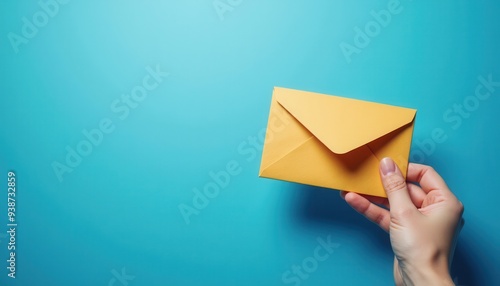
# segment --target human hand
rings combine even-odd
[[[424,165],[409,163],[407,178],[408,182],[413,182],[407,184],[401,172],[392,159],[384,157],[380,164],[380,172],[382,183],[387,194],[388,198],[375,197],[342,191],[341,195],[350,206],[389,233],[392,247],[395,255],[394,268],[394,278],[397,285],[454,285],[449,273],[449,269],[458,235],[463,225],[463,205],[453,194],[440,176],[433,168]]]

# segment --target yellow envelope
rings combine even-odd
[[[341,190],[382,197],[387,197],[379,179],[379,160],[387,156],[395,160],[402,172],[406,175],[416,110],[412,109],[310,92],[275,87],[272,98],[259,176],[269,178]]]

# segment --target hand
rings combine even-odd
[[[453,194],[440,176],[433,168],[424,165],[409,163],[407,179],[411,183],[407,184],[401,172],[392,159],[384,157],[380,164],[380,172],[382,183],[387,194],[388,199],[347,192],[342,192],[341,195],[350,206],[389,233],[392,247],[395,255],[394,268],[394,278],[397,285],[454,285],[449,273],[449,269],[458,235],[463,225],[463,205]]]

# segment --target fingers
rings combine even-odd
[[[444,181],[434,169],[428,166],[410,163],[409,166],[407,180],[413,182],[417,182],[420,186],[412,184],[407,184],[400,170],[393,160],[389,158],[383,158],[380,163],[380,174],[382,183],[388,197],[387,199],[366,195],[362,195],[354,193],[342,192],[340,194],[352,208],[388,232],[392,214],[392,216],[401,218],[401,214],[418,213],[416,210],[421,208],[427,196],[427,193],[434,189],[445,190],[451,193]],[[379,206],[380,205],[391,209],[389,211]]]
[[[449,191],[448,187],[442,178],[432,167],[420,164],[410,163],[408,168],[407,179],[409,181],[418,183],[426,193],[436,189],[444,190]]]
[[[351,207],[371,221],[378,225],[383,229],[388,232],[389,231],[390,217],[389,211],[372,203],[366,198],[356,193],[349,193],[343,192],[343,197],[346,201]]]
[[[383,158],[380,163],[380,172],[382,183],[387,194],[389,203],[391,207],[390,212],[395,214],[404,213],[408,211],[416,210],[408,191],[406,181],[401,172],[394,162],[391,158]]]
[[[361,196],[365,198],[372,203],[376,204],[380,206],[383,206],[388,209],[389,208],[389,204],[387,198],[380,197],[362,194],[358,194]],[[345,191],[341,191],[339,195],[343,198],[345,198],[345,196],[348,192]]]
[[[426,198],[426,193],[418,186],[410,183],[409,185],[407,182],[407,188],[411,199],[413,203],[417,208],[421,208],[425,198]]]

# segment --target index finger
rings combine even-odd
[[[450,191],[447,185],[440,175],[431,167],[426,165],[418,164],[414,163],[410,163],[408,169],[407,176],[407,180],[411,182],[418,183],[426,194],[433,190],[437,190],[437,189],[441,190]]]

